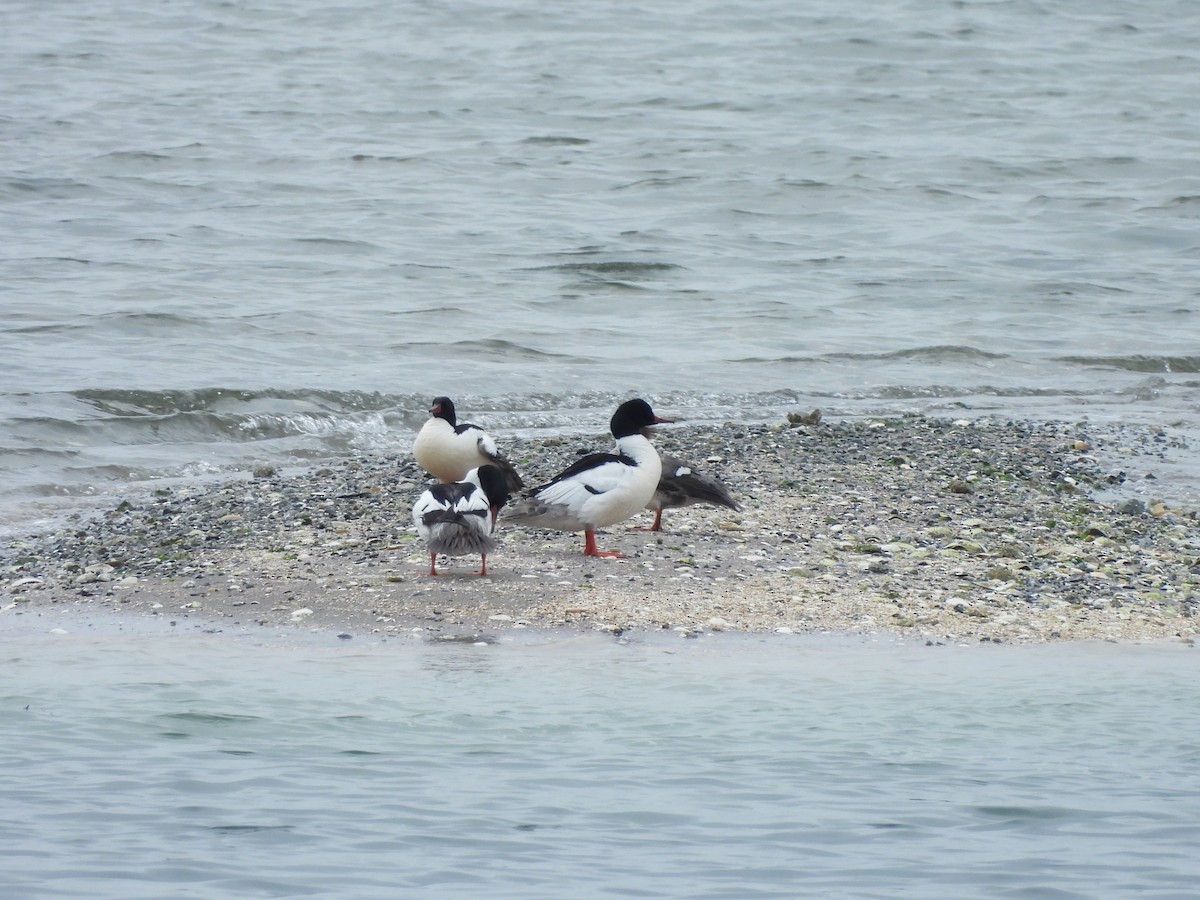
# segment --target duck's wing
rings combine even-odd
[[[626,457],[608,453],[594,453],[580,458],[549,482],[531,491],[529,496],[506,509],[503,514],[504,518],[528,524],[567,530],[578,530],[583,519],[583,511],[589,501],[621,486],[628,478],[634,461]]]
[[[453,501],[452,493],[448,489],[457,486],[452,484],[434,484],[420,494],[414,504],[412,512],[413,520],[419,534],[428,541],[430,528],[437,522],[441,514],[451,508]]]
[[[669,467],[664,466],[664,471],[657,488],[654,502],[664,508],[678,507],[701,503],[725,507],[736,511],[741,508],[724,484],[712,477],[696,472],[686,464],[674,464]]]
[[[490,534],[492,530],[492,522],[489,498],[483,489],[471,483],[461,485],[466,488],[454,502],[448,516],[443,516],[443,521],[454,521],[479,532],[484,535]]]
[[[637,462],[626,456],[609,453],[592,453],[580,458],[552,480],[533,492],[535,496],[548,502],[556,502],[556,498],[582,492],[593,495],[606,493],[621,486],[628,478],[632,468],[636,468]]]
[[[524,483],[509,460],[499,449],[494,439],[484,430],[478,426],[469,423],[465,423],[454,427],[457,434],[467,434],[475,439],[477,448],[480,454],[501,470],[505,477],[510,493],[515,493],[524,487]]]

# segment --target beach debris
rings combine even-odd
[[[789,423],[795,425],[801,425],[814,426],[820,424],[822,417],[822,411],[818,408],[808,413],[788,412],[786,418]]]

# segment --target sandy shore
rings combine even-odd
[[[600,535],[601,547],[624,551],[626,559],[588,559],[581,554],[583,536],[505,528],[488,578],[474,577],[478,559],[451,560],[443,577],[428,577],[424,549],[411,525],[410,507],[425,480],[408,458],[363,457],[320,469],[278,473],[267,468],[228,483],[131,497],[103,515],[9,543],[0,552],[0,618],[66,606],[113,615],[145,614],[244,629],[285,624],[349,635],[381,634],[457,640],[514,628],[702,631],[896,633],[932,641],[1195,640],[1200,622],[1200,552],[1196,511],[1172,509],[1140,490],[1112,495],[1112,485],[1146,477],[1169,435],[1165,431],[1071,424],[905,418],[889,421],[665,427],[655,443],[724,481],[744,505],[742,513],[699,507],[666,512],[664,534],[633,530],[651,524],[649,513]],[[582,452],[610,447],[608,437],[597,435],[516,442],[497,436],[530,485],[539,483]]]

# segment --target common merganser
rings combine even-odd
[[[584,555],[620,557],[619,551],[601,552],[596,548],[595,531],[626,519],[642,509],[652,498],[663,470],[657,451],[642,431],[650,426],[670,421],[656,416],[646,400],[634,399],[622,403],[611,418],[610,429],[617,446],[617,453],[595,453],[584,456],[546,484],[534,489],[526,499],[519,501],[505,512],[504,518],[530,527],[569,531],[583,531],[585,535]]]
[[[444,483],[460,482],[470,470],[489,464],[497,466],[505,476],[509,491],[514,493],[523,487],[523,482],[511,464],[500,451],[491,436],[480,427],[469,423],[457,423],[455,406],[449,397],[440,396],[433,399],[429,412],[431,416],[423,425],[413,442],[412,451],[416,462],[435,478]]]
[[[654,522],[649,531],[661,531],[662,511],[667,508],[680,508],[699,503],[721,506],[737,511],[741,509],[724,484],[712,477],[698,472],[689,464],[673,456],[662,455],[662,474],[657,488],[646,508],[655,511]]]
[[[505,475],[499,467],[489,464],[471,470],[461,482],[434,484],[424,491],[413,505],[413,519],[418,532],[425,542],[430,556],[430,576],[437,576],[436,561],[438,555],[459,556],[479,553],[481,557],[481,569],[477,574],[487,576],[486,556],[497,547],[493,535],[497,514],[509,497]]]

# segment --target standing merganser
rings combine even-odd
[[[662,455],[662,474],[657,488],[646,508],[655,511],[654,522],[649,531],[661,531],[662,511],[667,508],[679,508],[699,503],[722,506],[738,512],[741,508],[724,485],[716,479],[697,472],[692,466],[673,456]]]
[[[478,426],[468,423],[458,424],[454,404],[448,397],[440,396],[433,399],[429,412],[432,416],[424,424],[413,442],[412,451],[416,462],[435,478],[444,483],[460,482],[470,470],[489,464],[499,467],[505,476],[510,493],[523,488],[523,482],[510,463],[498,449],[492,437]]]
[[[505,475],[497,466],[489,464],[471,470],[461,482],[433,484],[422,493],[413,506],[413,519],[419,534],[425,541],[430,557],[430,576],[437,576],[436,559],[438,555],[459,556],[479,553],[481,557],[481,569],[477,574],[487,576],[486,556],[497,547],[493,535],[497,514],[509,497]]]
[[[615,524],[635,514],[651,501],[662,472],[661,462],[657,452],[643,432],[649,426],[670,421],[656,416],[646,400],[634,399],[622,403],[611,418],[610,427],[619,453],[595,453],[584,456],[543,486],[537,488],[505,513],[505,518],[524,525],[564,531],[583,531],[585,535],[584,555],[620,557],[621,553],[597,551],[594,530]]]

